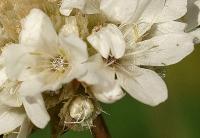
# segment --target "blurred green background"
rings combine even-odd
[[[196,47],[194,52],[183,61],[175,65],[169,66],[167,69],[166,77],[165,79],[168,86],[169,92],[169,96],[168,100],[157,107],[150,107],[138,102],[134,99],[128,96],[120,101],[114,104],[110,105],[103,105],[105,111],[112,115],[104,115],[106,121],[110,131],[113,138],[200,138],[200,47]],[[84,132],[70,132],[62,136],[61,138],[92,138],[92,137],[89,131]],[[31,138],[50,138],[50,130],[48,126],[46,129],[37,131],[29,137]]]

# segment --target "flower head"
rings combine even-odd
[[[104,112],[99,105],[98,101],[106,103],[113,103],[125,96],[126,92],[131,96],[141,102],[151,106],[155,106],[165,101],[168,96],[168,92],[167,87],[161,76],[157,75],[157,70],[166,66],[178,63],[193,51],[194,47],[194,43],[199,43],[199,29],[196,29],[199,24],[199,0],[61,0],[22,0],[19,4],[10,0],[7,2],[0,2],[0,19],[0,45],[5,47],[1,49],[0,64],[0,121],[2,125],[0,128],[0,134],[19,137],[26,137],[30,132],[32,128],[31,123],[39,128],[44,128],[51,118],[55,132],[60,134],[70,129],[75,130],[79,130],[89,129],[94,126],[93,122],[101,112]],[[14,135],[15,130],[19,132],[18,135]]]
[[[33,95],[40,92],[47,90],[56,90],[62,86],[62,84],[69,82],[73,79],[77,78],[82,75],[86,72],[83,67],[81,69],[82,63],[86,61],[88,57],[86,45],[82,40],[75,35],[70,35],[66,37],[61,34],[57,35],[50,20],[48,16],[44,14],[41,10],[37,9],[33,9],[27,17],[23,20],[22,25],[22,31],[20,34],[20,44],[13,44],[9,45],[4,49],[3,54],[5,58],[5,64],[7,73],[9,78],[17,80],[22,82],[22,86],[20,89],[21,93],[28,95]],[[31,85],[32,92],[28,93]]]
[[[0,119],[2,124],[5,124],[0,127],[0,134],[4,134],[9,133],[21,126],[21,127],[31,123],[27,123],[29,119],[31,120],[33,124],[40,128],[44,128],[47,124],[50,118],[45,108],[44,102],[42,97],[41,95],[37,95],[33,97],[25,97],[20,94],[19,89],[21,86],[21,82],[9,80],[7,76],[6,75],[4,67],[0,72],[1,77],[5,76],[4,79],[2,78],[0,86],[0,103],[2,112],[0,114]],[[19,135],[22,133],[26,133],[21,131],[25,131],[29,128],[21,128]],[[34,113],[38,112],[37,113],[37,114]]]
[[[141,3],[140,8],[136,9],[136,14],[138,9],[138,15],[132,18],[130,23],[123,24],[119,27],[113,24],[109,24],[96,32],[95,31],[87,38],[91,45],[102,55],[104,63],[102,68],[106,68],[110,70],[116,74],[110,79],[118,82],[119,86],[126,90],[129,94],[138,100],[144,103],[154,106],[159,104],[167,99],[167,87],[163,81],[156,73],[151,70],[142,67],[155,66],[164,66],[174,64],[178,62],[188,55],[193,51],[193,38],[188,34],[184,33],[185,24],[179,22],[173,21],[183,16],[186,12],[187,1],[175,1],[180,3],[180,5],[176,5],[182,7],[180,11],[176,11],[177,7],[174,5],[173,1],[167,0],[169,1],[153,1],[146,3]],[[176,12],[172,14],[170,9],[174,9]]]

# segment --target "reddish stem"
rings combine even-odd
[[[109,132],[105,122],[102,116],[103,115],[99,115],[94,121],[94,127],[92,129],[92,133],[94,138],[111,138],[111,136]]]

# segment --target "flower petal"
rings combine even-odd
[[[38,9],[32,9],[29,14],[22,22],[22,30],[20,34],[20,43],[26,46],[31,46],[35,47],[40,46],[45,46],[49,48],[50,48],[53,46],[57,45],[57,35],[55,29],[54,29],[50,19],[44,12]]]
[[[108,58],[108,57],[111,51],[112,56],[113,56],[118,59],[119,58],[120,58],[124,55],[125,51],[125,41],[123,36],[121,32],[118,28],[118,27],[113,24],[109,24],[105,27],[101,28],[98,32],[94,32],[87,38],[90,43],[104,58]]]
[[[139,0],[101,0],[101,3],[100,8],[110,21],[113,21],[123,23],[128,23],[134,14],[135,10],[137,6],[137,1]]]
[[[103,64],[103,60],[100,54],[96,54],[92,56],[88,59],[88,61],[84,63],[84,67],[87,69],[87,73],[83,76],[80,79],[79,77],[79,81],[81,81],[87,84],[92,85],[97,84],[102,81],[101,75],[101,71],[98,71],[102,69]]]
[[[21,126],[9,133],[8,134],[4,134],[4,137],[2,138],[6,137],[4,138],[27,138],[31,132],[33,126],[29,119],[26,117]]]
[[[62,3],[60,8],[60,12],[62,15],[69,16],[73,9],[75,8],[80,9],[83,13],[90,14],[94,14],[99,12],[99,0],[72,0],[74,1],[70,0],[62,0]]]
[[[63,46],[68,53],[69,51],[69,63],[71,64],[70,71],[65,73],[63,76],[65,76],[62,82],[63,83],[67,83],[74,79],[77,79],[83,76],[87,71],[83,63],[87,61],[88,60],[88,56],[87,47],[86,43],[77,36],[73,34],[70,35],[66,37],[60,36],[60,41],[62,48]]]
[[[157,20],[157,22],[163,22],[175,20],[180,18],[186,14],[187,10],[187,0],[163,0],[167,2],[164,3],[164,7],[159,16]]]
[[[119,100],[123,97],[125,96],[125,94],[118,83],[117,82],[113,80],[113,83],[109,82],[105,85],[100,85],[102,84],[95,85],[91,87],[91,90],[96,99],[101,102],[106,103],[108,104],[113,103]]]
[[[97,100],[98,100],[104,103],[113,103],[119,100],[123,97],[125,96],[125,94],[121,88],[119,84],[115,79],[115,72],[114,70],[110,68],[105,66],[100,66],[102,67],[97,70],[96,76],[92,76],[94,77],[98,77],[99,80],[98,81],[96,84],[91,85],[91,91]],[[94,72],[93,74],[95,74]]]
[[[70,81],[76,77],[71,78],[71,76],[69,77],[67,76],[71,75],[71,74],[67,72],[65,76],[65,74],[61,76],[55,73],[47,72],[44,71],[44,72],[39,73],[31,76],[31,74],[21,83],[21,87],[19,89],[20,94],[24,96],[34,96],[41,93],[45,91],[55,91],[61,88],[63,83],[66,83]],[[77,75],[81,72],[76,72],[75,75]],[[66,82],[65,81],[65,80],[70,80]],[[24,77],[25,79],[25,76]]]
[[[1,86],[5,83],[8,78],[6,73],[6,69],[5,68],[1,68],[3,69],[0,69],[0,86]]]
[[[18,90],[21,95],[26,96],[33,96],[38,94],[46,90],[45,87],[44,83],[43,83],[39,80],[39,76],[35,75],[37,76],[29,78],[28,79],[22,82],[20,87],[19,90]]]
[[[170,22],[159,23],[154,25],[151,30],[150,36],[158,36],[171,33],[183,33],[185,30],[187,24],[181,22],[173,21],[168,21]]]
[[[79,81],[81,81],[87,84],[89,87],[91,91],[96,98],[98,100],[105,103],[112,103],[120,99],[125,95],[120,86],[116,81],[115,78],[115,71],[104,64],[102,59],[101,55],[97,54],[93,56],[85,63],[85,68],[87,68],[87,73],[83,77],[79,78]]]
[[[63,76],[65,76],[63,80],[64,85],[66,83],[72,82],[71,81],[75,79],[76,79],[80,80],[78,79],[81,78],[86,74],[87,74],[87,69],[84,64],[77,64],[73,65],[70,71],[71,72],[65,73],[67,74]]]
[[[8,133],[14,130],[22,124],[26,116],[23,110],[19,108],[11,108],[7,106],[0,105],[0,125],[1,123],[0,128],[0,134],[3,134]]]
[[[29,118],[32,122],[34,124],[38,127],[40,128],[44,128],[46,126],[50,119],[50,117],[46,109],[43,99],[41,95],[36,95],[38,96],[30,97],[22,97],[23,104],[27,114]]]
[[[18,82],[7,81],[3,86],[1,90],[0,91],[0,102],[5,105],[12,107],[20,107],[22,104],[22,102],[19,95],[18,89],[20,85]]]
[[[150,24],[141,23],[137,25],[133,25],[133,24],[126,25],[120,28],[120,29],[122,32],[127,43],[126,49],[128,45],[129,46],[133,47],[138,40],[142,40],[140,39],[145,36],[146,39],[151,38],[155,36],[157,36],[170,33],[179,33],[179,32],[183,33],[185,30],[186,24],[181,22],[174,21],[171,21],[167,22],[155,24],[153,26]],[[148,31],[150,32],[147,32]]]
[[[61,46],[65,48],[68,53],[69,51],[69,54],[71,62],[76,63],[80,63],[85,62],[88,58],[87,46],[86,43],[77,36],[73,34],[70,35],[66,37],[60,36],[60,40]]]
[[[175,20],[183,16],[187,11],[187,0],[153,0],[149,1],[141,1],[146,3],[147,4],[142,4],[140,5],[144,7],[139,8],[138,6],[138,10],[143,9],[145,10],[137,13],[141,13],[140,14],[139,22],[156,23],[170,21]]]
[[[135,54],[133,54],[135,59],[135,64],[138,65],[157,66],[164,66],[174,64],[180,61],[187,56],[192,52],[194,48],[193,39],[190,35],[184,33],[180,33],[178,34],[170,34],[153,37],[153,38],[139,43],[135,50]]]
[[[26,47],[22,45],[19,45],[11,44],[7,46],[3,49],[2,57],[3,56],[5,61],[4,64],[6,68],[6,72],[9,79],[13,80],[17,80],[19,77],[21,73],[25,68],[33,62],[34,62],[33,57],[32,59],[29,53],[31,52],[31,47]]]
[[[122,87],[133,97],[139,101],[152,106],[155,106],[163,102],[167,99],[168,95],[167,92],[167,88],[163,80],[154,72],[150,70],[141,68],[135,67],[135,73],[137,73],[138,74],[134,76],[130,76],[126,74],[121,72],[117,72],[117,78]]]

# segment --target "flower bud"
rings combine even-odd
[[[70,105],[69,109],[70,113],[69,111],[71,117],[76,120],[83,120],[87,119],[91,117],[94,111],[94,107],[93,103],[90,99],[83,97],[78,97],[74,99]]]

